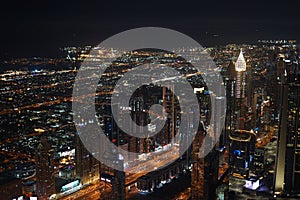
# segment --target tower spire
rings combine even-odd
[[[246,71],[246,63],[245,58],[244,58],[242,49],[240,49],[240,53],[238,58],[235,64],[235,70],[238,72],[242,71]]]

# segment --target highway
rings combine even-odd
[[[158,169],[172,163],[174,161],[179,157],[179,149],[177,146],[173,146],[168,149],[155,153],[152,153],[150,154],[155,156],[148,157],[147,160],[138,162],[138,165],[133,166],[125,169],[125,172],[128,173],[132,174],[133,173],[150,172],[154,170]]]
[[[158,155],[156,155],[154,159],[145,160],[136,166],[131,167],[129,171],[126,172],[126,184],[127,186],[135,183],[138,178],[144,175],[153,170],[158,169],[165,166],[169,164],[178,158],[179,154],[178,147],[174,146],[172,147],[167,150],[162,152]],[[104,181],[99,181],[99,182],[83,188],[78,191],[66,196],[59,199],[65,200],[80,199],[84,200],[91,199],[96,199],[100,197],[100,191],[103,191],[105,188],[105,192],[111,190],[111,184],[107,183],[102,182]]]
[[[99,183],[90,184],[92,185],[85,186],[81,189],[73,193],[63,197],[61,197],[58,199],[65,200],[82,199],[89,199],[96,196],[98,197],[96,199],[100,197],[100,190],[104,189],[106,187],[107,189],[110,188],[107,183],[105,186],[105,183],[102,181],[97,182]]]

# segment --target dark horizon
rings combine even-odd
[[[129,29],[148,26],[170,28],[181,32],[195,39],[203,46],[213,46],[234,43],[240,43],[255,44],[258,39],[293,39],[300,40],[299,32],[300,28],[299,23],[299,13],[294,2],[286,1],[281,5],[273,2],[265,2],[251,1],[251,4],[246,2],[215,2],[195,3],[187,2],[179,4],[172,2],[147,2],[143,3],[136,1],[125,2],[120,4],[116,2],[103,2],[89,1],[81,4],[72,2],[47,1],[43,3],[36,1],[31,1],[27,3],[15,1],[16,2],[9,2],[0,9],[0,16],[2,19],[2,28],[0,42],[1,46],[0,53],[0,57],[7,57],[56,56],[60,47],[70,46],[97,45],[110,36]]]

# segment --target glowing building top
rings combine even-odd
[[[241,48],[239,56],[235,64],[235,70],[238,72],[246,71],[246,63],[245,59],[243,55],[242,49]]]

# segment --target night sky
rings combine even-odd
[[[296,1],[285,0],[279,3],[274,1],[218,1],[214,0],[204,1],[152,1],[107,1],[84,1],[80,2],[70,1],[43,1],[13,1],[0,5],[1,36],[0,41],[0,56],[22,57],[39,56],[51,57],[56,55],[59,47],[85,45],[96,45],[110,36],[128,29],[147,26],[155,26],[169,28],[179,31],[195,39],[204,46],[220,45],[230,43],[246,43],[253,44],[259,39],[296,39],[300,42],[300,10]]]

